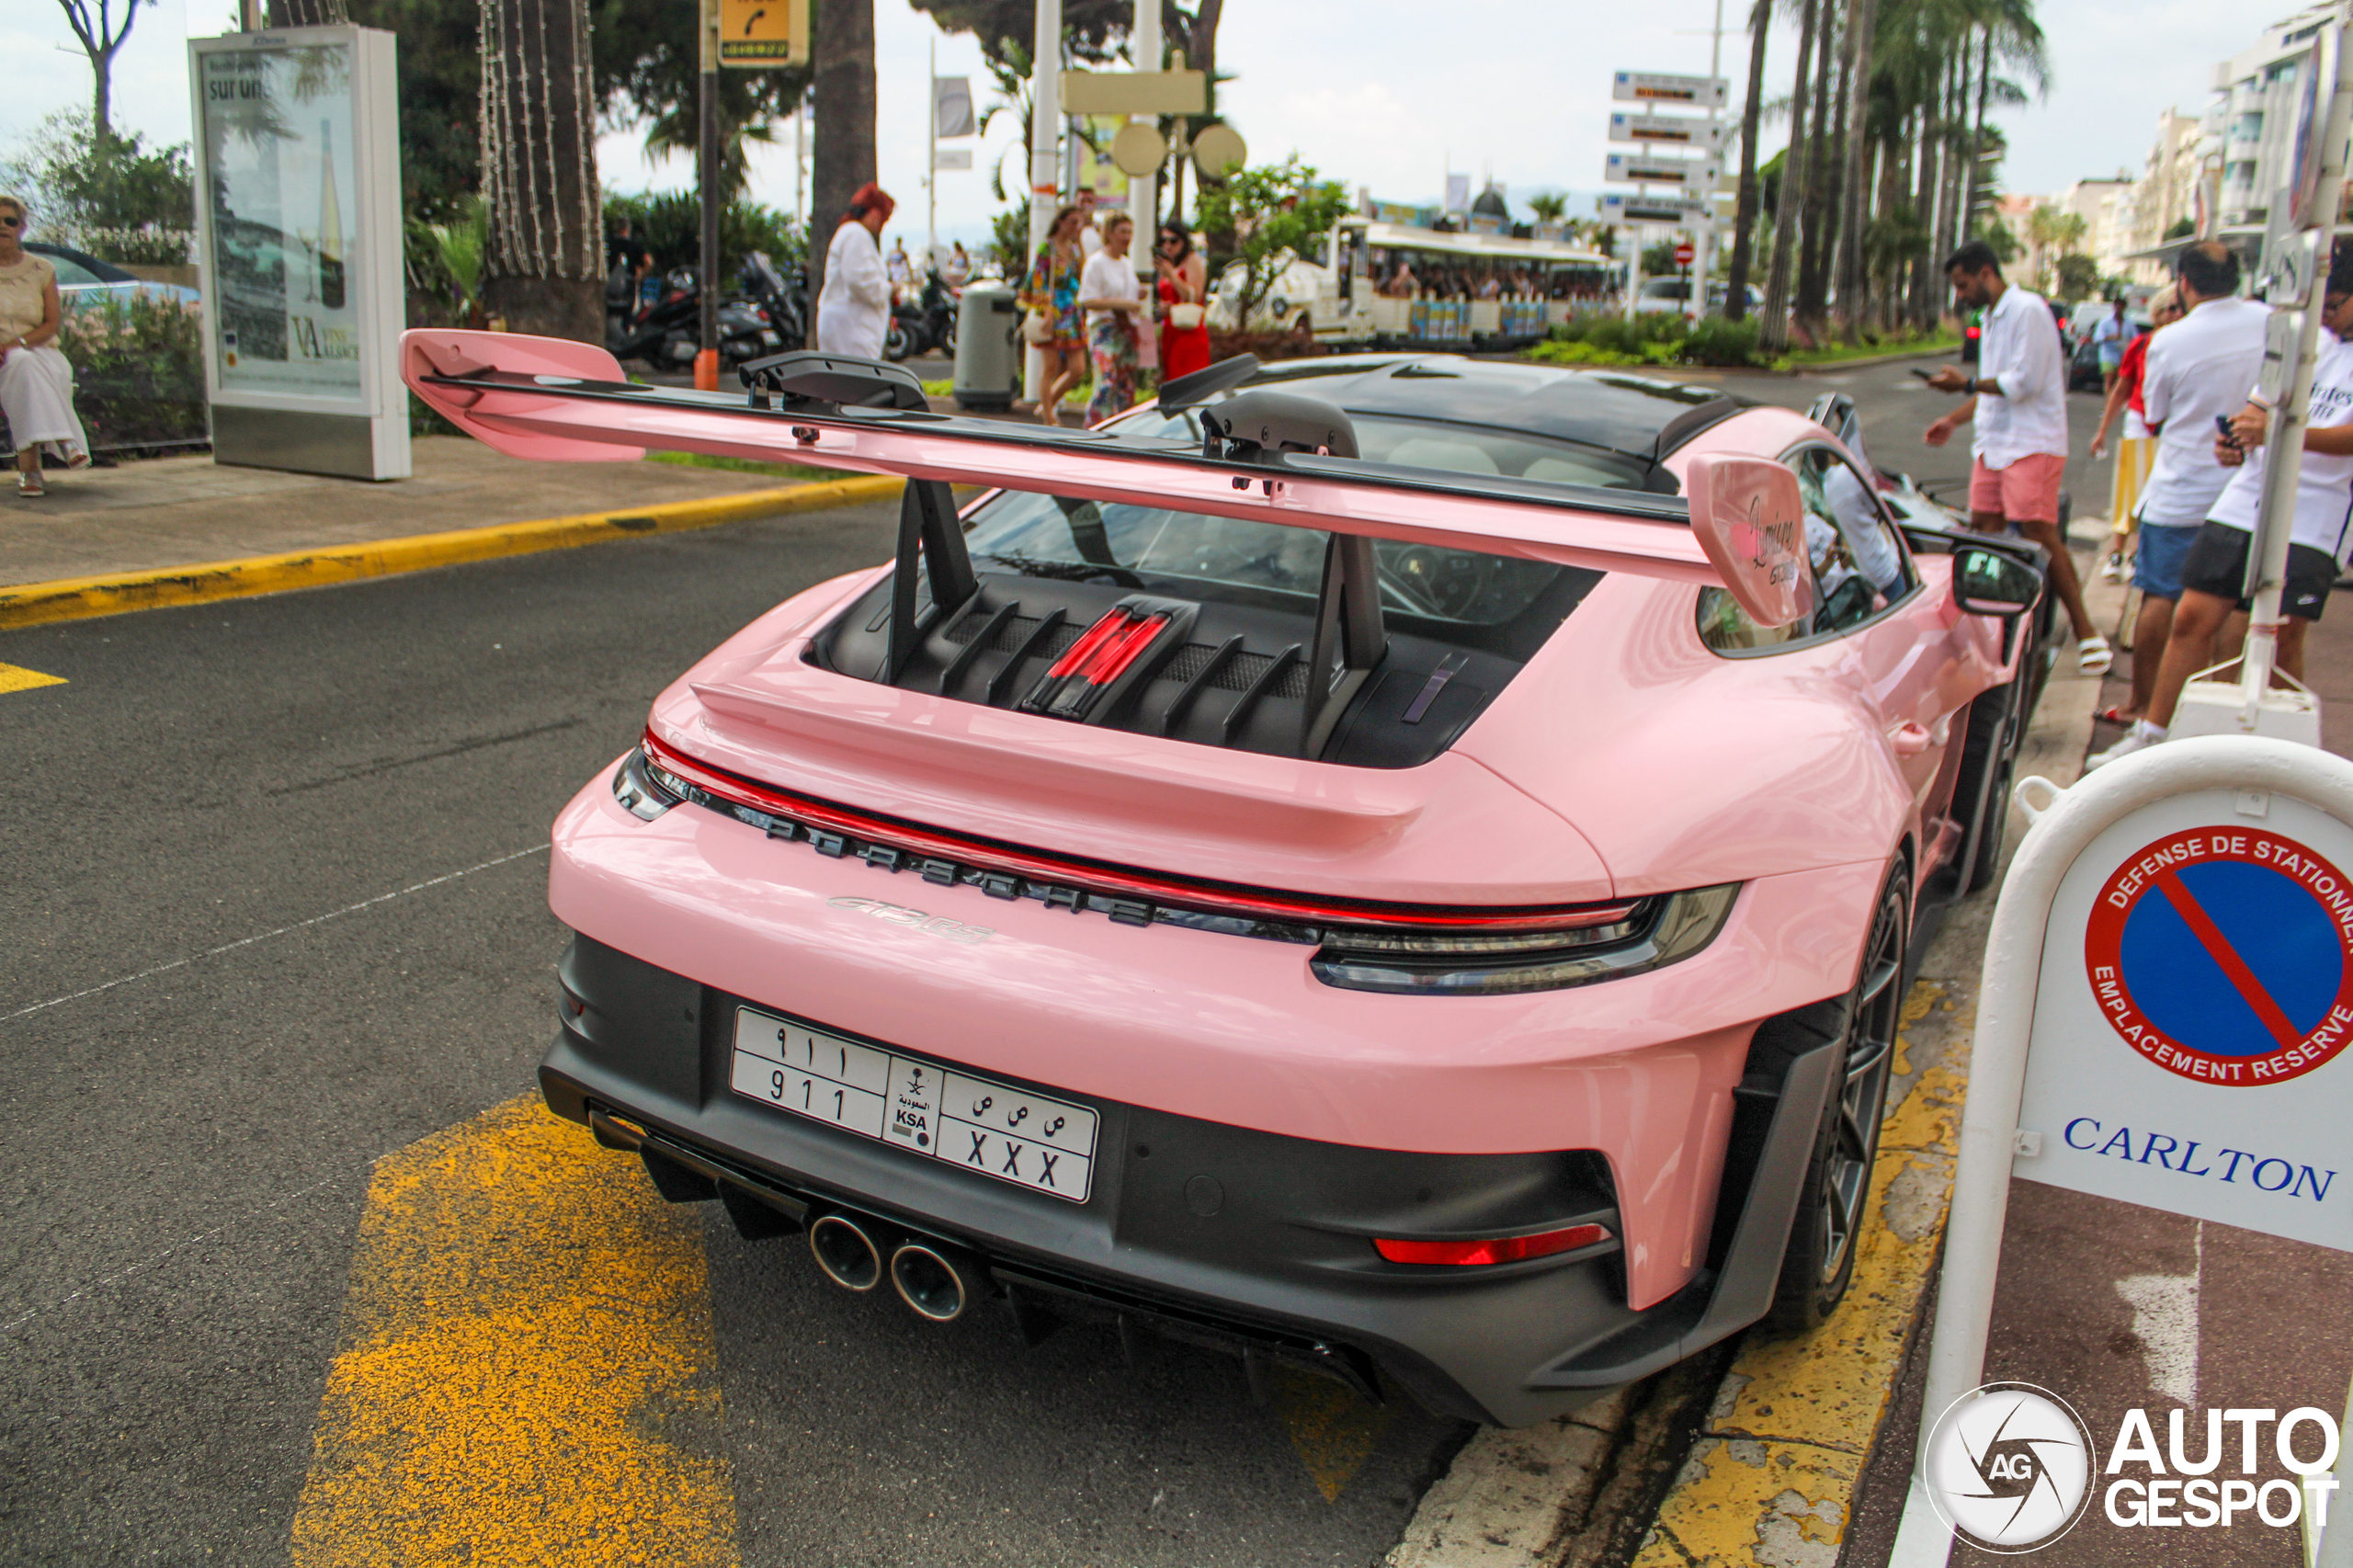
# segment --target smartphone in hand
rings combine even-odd
[[[2235,449],[2240,449],[2241,443],[2236,436],[2230,416],[2217,414],[2214,418],[2220,440]]]
[[[1909,373],[1924,381],[1933,380],[1934,373],[1913,366],[1909,369]]]

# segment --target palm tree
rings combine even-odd
[[[1566,213],[1566,198],[1559,193],[1546,192],[1527,198],[1527,204],[1537,222],[1546,224],[1559,223]]]
[[[1760,204],[1756,173],[1756,141],[1761,115],[1764,70],[1772,11],[1771,0],[1754,0],[1750,23],[1751,38],[1746,93],[1741,131],[1741,157],[1726,310],[1728,319],[1738,320],[1745,317],[1756,223]]]
[[[1843,68],[1844,158],[1839,185],[1839,263],[1836,288],[1847,339],[1853,343],[1859,336],[1869,273],[1864,240],[1870,200],[1864,179],[1873,40],[1879,7],[1876,0],[1849,0],[1847,57]]]
[[[481,9],[482,123],[482,191],[488,222],[482,262],[482,307],[491,316],[504,318],[510,330],[601,343],[603,339],[602,277],[603,243],[594,144],[596,110],[585,0],[483,0]]]
[[[1769,352],[1779,352],[1787,344],[1787,320],[1790,299],[1792,244],[1804,196],[1805,173],[1809,159],[1807,115],[1817,16],[1823,0],[1802,0],[1800,42],[1790,108],[1791,131],[1774,218],[1773,249],[1764,302],[1765,317],[1760,325],[1759,346]]]
[[[814,347],[816,308],[830,240],[859,187],[876,177],[876,79],[873,0],[817,0],[812,19],[813,91],[814,131],[807,276],[810,347]]]

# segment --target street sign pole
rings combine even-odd
[[[1699,226],[1696,235],[1697,267],[1687,270],[1687,298],[1693,307],[1694,320],[1705,315],[1707,283],[1712,274],[1714,249],[1714,225],[1711,222]],[[1721,76],[1721,57],[1723,34],[1723,0],[1716,0],[1711,28],[1709,74],[1713,79]],[[1711,185],[1709,191],[1712,216],[1713,188]],[[1713,121],[1718,116],[1712,111],[1709,118]],[[1697,288],[1698,293],[1690,293],[1689,288]]]
[[[718,122],[718,74],[720,53],[720,0],[699,0],[699,155],[700,199],[699,316],[699,348],[693,370],[698,390],[716,392],[719,385],[718,314],[721,186]]]
[[[1711,37],[1711,73],[1706,78],[1627,71],[1613,74],[1613,100],[1650,105],[1671,104],[1702,109],[1698,117],[1612,114],[1608,138],[1649,147],[1681,145],[1701,149],[1701,158],[1687,161],[1648,153],[1608,155],[1604,182],[1636,186],[1635,196],[1604,198],[1603,217],[1619,210],[1632,240],[1623,304],[1628,321],[1636,314],[1642,280],[1643,222],[1660,222],[1693,234],[1699,264],[1695,273],[1686,260],[1687,303],[1694,319],[1704,313],[1706,281],[1712,264],[1715,188],[1721,181],[1721,153],[1728,85],[1716,73],[1721,62],[1722,0],[1718,1]],[[1654,192],[1664,187],[1676,194],[1661,199]]]
[[[2332,1205],[2255,1178],[2254,1154],[2238,1154],[2249,1179],[2223,1186],[2221,1167],[2143,1144],[2136,1159],[2109,1153],[2124,1127],[2200,1129],[2207,1151],[2240,1142],[2287,1172],[2330,1164],[2353,1102],[2353,1055],[2342,998],[2353,984],[2353,918],[2339,909],[2353,869],[2353,762],[2313,748],[2265,738],[2207,736],[2170,743],[2122,758],[2064,790],[2040,778],[2019,781],[2015,796],[2033,823],[2007,871],[1989,931],[1914,1471],[1890,1568],[1946,1568],[1955,1537],[1927,1481],[1927,1435],[1982,1389],[2011,1179],[2017,1176],[2353,1251],[2353,1220],[2341,1189]],[[2267,958],[2265,980],[2238,974],[2249,942],[2303,955],[2287,971]],[[2280,1013],[2270,987],[2285,986],[2291,1012],[2263,1024],[2258,1000]],[[2327,1546],[2353,1545],[2353,1528]]]

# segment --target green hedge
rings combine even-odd
[[[1757,351],[1758,325],[1753,319],[1736,322],[1711,316],[1693,325],[1672,312],[1639,313],[1631,317],[1597,312],[1554,326],[1549,339],[1529,350],[1529,358],[1548,362],[1576,365],[1694,364],[1718,366],[1745,366],[1761,363]]]
[[[74,367],[75,403],[95,452],[200,444],[210,440],[201,354],[201,314],[198,306],[158,295],[142,293],[84,304],[66,312],[55,343]]]

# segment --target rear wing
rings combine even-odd
[[[1054,428],[928,412],[914,377],[893,366],[835,356],[795,353],[747,367],[748,392],[723,394],[631,384],[611,355],[594,346],[515,335],[423,329],[404,333],[400,352],[404,379],[423,401],[461,430],[512,456],[555,460],[634,460],[649,449],[681,450],[1194,512],[1699,583],[1722,581],[1690,528],[1688,504],[1677,496],[1410,468],[1232,439],[1214,454],[1184,440]]]

